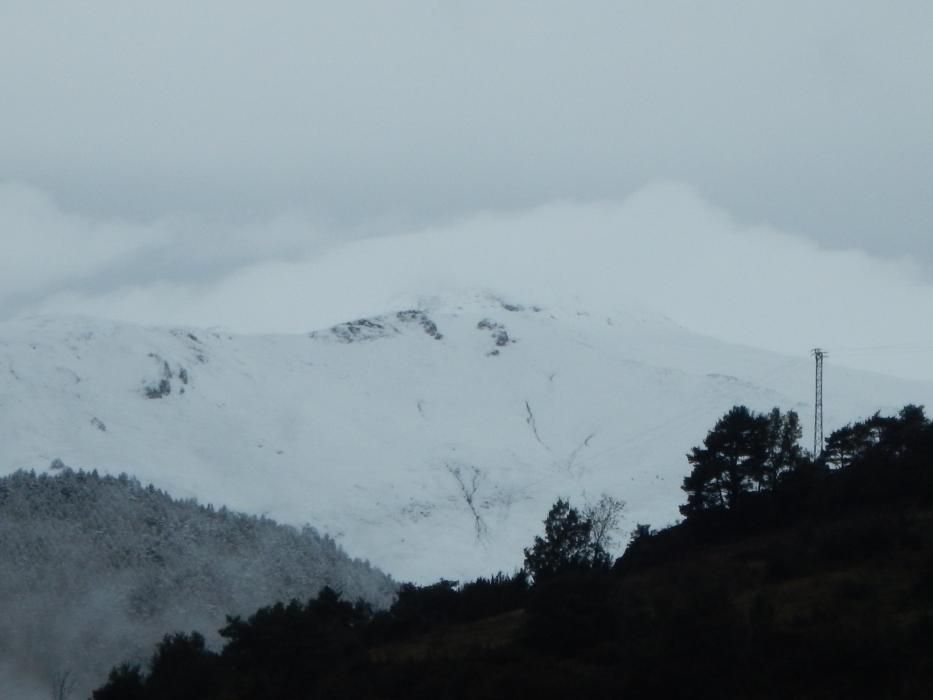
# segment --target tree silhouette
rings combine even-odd
[[[897,416],[882,416],[878,411],[867,419],[850,424],[836,430],[827,438],[823,456],[824,462],[832,467],[839,469],[849,466],[855,462],[872,454],[890,459],[899,458],[925,444],[925,440],[929,439],[929,430],[930,422],[926,417],[924,407],[910,404],[901,409]]]
[[[189,635],[178,633],[165,636],[152,658],[146,688],[151,697],[160,698],[172,698],[176,700],[199,700],[209,696],[219,679],[219,667],[217,655],[207,649],[204,638],[199,632],[193,632]],[[131,682],[131,678],[125,679]]]
[[[593,522],[584,517],[566,501],[559,499],[552,507],[545,521],[545,537],[536,536],[533,545],[525,550],[525,569],[537,583],[563,571],[570,570],[582,570],[608,566],[609,556],[599,542],[594,539]]]
[[[682,488],[688,495],[687,504],[681,507],[681,513],[686,516],[706,510],[732,508],[753,485],[758,488],[776,478],[775,467],[769,464],[769,458],[781,452],[774,449],[774,437],[783,435],[785,426],[778,411],[777,417],[754,413],[744,406],[735,406],[719,420],[705,438],[703,447],[694,447],[687,457],[694,470],[685,478]],[[793,434],[793,426],[789,425],[786,430]]]
[[[784,474],[796,468],[804,457],[804,453],[799,443],[802,434],[802,430],[798,414],[792,410],[783,415],[778,408],[773,408],[769,416],[768,453],[767,458],[762,468],[759,483],[759,488],[770,490],[774,490],[780,477]]]
[[[107,684],[99,689],[94,691],[92,696],[93,700],[143,700],[145,696],[145,678],[138,665],[133,665],[124,663],[110,671]]]

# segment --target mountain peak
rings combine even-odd
[[[238,335],[214,329],[144,327],[85,318],[45,317],[0,324],[0,418],[4,427],[2,470],[49,469],[54,462],[116,474],[127,472],[178,497],[193,497],[331,533],[352,555],[365,557],[398,578],[428,581],[442,575],[468,578],[512,567],[558,495],[583,503],[605,492],[628,502],[627,521],[662,525],[676,519],[686,462],[683,457],[722,413],[740,402],[760,411],[776,406],[801,411],[806,426],[812,390],[811,360],[771,354],[694,335],[659,317],[624,309],[616,314],[482,292],[409,301],[392,310],[296,335]],[[930,387],[834,369],[826,423],[933,397]]]

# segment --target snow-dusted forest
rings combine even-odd
[[[348,558],[333,541],[311,530],[278,525],[274,521],[174,499],[125,475],[116,477],[66,470],[53,475],[18,472],[0,479],[0,651],[0,683],[4,697],[46,697],[55,679],[74,679],[77,690],[86,691],[106,677],[107,670],[118,660],[146,661],[153,643],[171,629],[199,630],[216,642],[216,632],[229,614],[246,614],[269,601],[311,598],[326,584],[351,599],[363,598],[379,608],[388,605],[395,592],[393,581],[366,563]]]

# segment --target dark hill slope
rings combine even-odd
[[[125,668],[95,697],[99,700],[180,698],[163,689],[190,687],[192,668],[211,680],[198,690],[201,700],[303,697],[354,698],[669,698],[818,699],[841,698],[930,698],[933,687],[933,426],[918,407],[908,407],[896,418],[875,417],[833,433],[824,458],[814,461],[803,455],[768,489],[751,488],[727,506],[693,510],[683,523],[655,534],[642,529],[612,570],[601,566],[562,571],[527,588],[522,577],[499,577],[458,587],[446,581],[427,587],[403,587],[390,611],[373,616],[325,595],[307,604],[261,610],[246,621],[235,620],[223,631],[228,643],[220,655],[201,650],[195,637],[163,641],[146,676]],[[319,641],[283,665],[283,655],[268,655],[269,644],[293,651],[310,637]],[[163,663],[169,651],[185,663]],[[293,629],[292,635],[273,634],[274,629]],[[327,629],[330,642],[322,644],[320,630]]]
[[[827,518],[813,518],[744,535],[708,537],[701,543],[692,537],[658,544],[650,562],[644,558],[610,574],[590,573],[566,574],[531,590],[524,611],[436,627],[418,635],[377,645],[371,654],[376,697],[506,698],[511,693],[535,697],[820,698],[928,698],[933,687],[933,508],[866,506]]]

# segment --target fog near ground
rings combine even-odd
[[[396,585],[383,573],[344,554],[334,542],[309,529],[286,528],[271,521],[173,499],[124,475],[118,478],[64,470],[55,475],[20,472],[0,478],[0,552],[4,561],[16,564],[0,568],[0,588],[5,604],[0,613],[0,682],[5,696],[19,699],[88,697],[92,688],[102,685],[110,668],[124,662],[146,664],[156,643],[170,632],[199,630],[213,646],[220,646],[219,631],[228,615],[246,615],[271,602],[312,598],[324,584],[342,591],[350,601],[362,598],[381,608],[389,605]],[[75,693],[53,694],[53,686],[63,681],[72,681]]]

